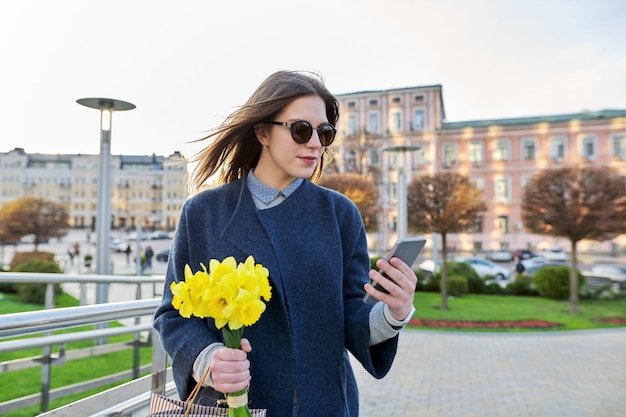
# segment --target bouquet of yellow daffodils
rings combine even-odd
[[[258,321],[266,306],[262,300],[269,301],[271,297],[271,288],[268,277],[269,271],[260,264],[256,264],[253,257],[249,256],[244,263],[237,264],[234,257],[228,257],[221,262],[215,259],[210,259],[208,272],[205,265],[201,264],[202,269],[193,273],[189,265],[186,265],[184,271],[185,281],[171,283],[170,287],[173,297],[172,304],[179,312],[182,317],[189,318],[193,316],[201,318],[211,317],[215,320],[216,328],[221,329],[226,347],[239,349],[244,327],[250,326]],[[247,402],[247,389],[227,395],[227,402],[229,406],[228,417],[252,417]]]

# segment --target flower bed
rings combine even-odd
[[[615,318],[598,318],[592,319],[593,321],[605,323],[615,324],[622,325],[626,325],[626,317],[617,317]]]
[[[409,324],[414,326],[448,328],[484,328],[507,329],[513,328],[536,329],[542,329],[558,327],[564,325],[561,323],[553,322],[537,319],[517,320],[495,321],[476,321],[454,320],[441,320],[419,319],[411,319]]]

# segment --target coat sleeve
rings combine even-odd
[[[170,289],[172,283],[184,281],[184,266],[190,262],[188,211],[188,201],[181,211],[180,219],[170,251],[162,300],[155,313],[153,326],[159,333],[161,342],[165,350],[172,360],[172,366],[174,378],[180,397],[185,399],[196,384],[191,375],[195,359],[204,348],[214,342],[221,341],[220,333],[206,320],[193,317],[188,319],[182,317],[172,305],[173,296]]]
[[[364,286],[369,280],[370,263],[365,232],[360,215],[356,207],[352,205],[349,213],[341,223],[342,241],[344,256],[344,310],[346,347],[370,374],[376,378],[382,378],[389,372],[396,354],[398,341],[398,335],[392,338],[373,346],[369,345],[370,338],[369,315],[374,304],[367,304],[362,301],[365,294]]]

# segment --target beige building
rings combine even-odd
[[[75,228],[91,228],[96,226],[99,162],[99,156],[79,154],[28,154],[21,148],[16,148],[6,153],[0,153],[0,205],[24,196],[39,197],[65,205],[69,214],[71,226]],[[112,229],[135,229],[140,221],[143,229],[160,229],[173,230],[177,224],[180,209],[187,196],[187,163],[178,151],[167,157],[159,156],[137,156],[115,155],[111,156],[111,205]]]
[[[334,147],[336,169],[340,172],[359,172],[372,178],[380,189],[380,231],[369,239],[372,251],[381,252],[389,248],[397,236],[398,174],[404,172],[407,185],[413,176],[449,170],[465,174],[483,189],[488,209],[472,233],[449,235],[448,240],[449,248],[464,252],[479,252],[496,249],[546,248],[556,246],[569,250],[569,241],[530,234],[525,231],[521,219],[520,203],[524,185],[539,170],[550,167],[587,164],[611,166],[626,176],[626,110],[607,110],[574,114],[460,122],[446,122],[441,85],[434,85],[389,90],[357,92],[338,95],[341,110],[336,143]],[[621,236],[610,242],[580,242],[580,252],[591,251],[606,252],[626,249],[626,236]],[[383,149],[406,147],[404,152],[387,152]]]

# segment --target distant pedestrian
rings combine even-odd
[[[70,264],[73,265],[73,260],[75,256],[75,250],[74,246],[70,245],[67,249],[67,253],[69,258]]]
[[[127,244],[126,248],[125,248],[124,252],[126,255],[127,265],[130,264],[130,257],[131,249],[130,244]]]
[[[518,276],[523,274],[524,270],[525,272],[525,267],[522,262],[522,259],[518,256],[516,255],[514,258],[515,269],[517,273]]]
[[[145,260],[146,258],[145,265],[145,269],[151,269],[152,265],[152,260],[154,253],[152,248],[150,247],[152,246],[147,246],[145,250]]]

